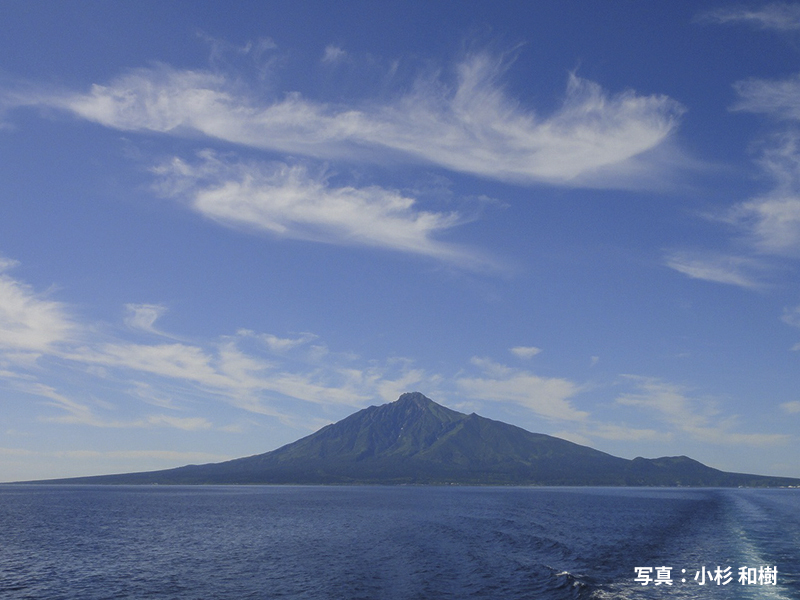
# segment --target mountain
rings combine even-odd
[[[619,486],[798,486],[800,479],[772,477],[723,472],[706,466],[685,456],[628,460],[548,435],[532,433],[518,427],[472,414],[467,415],[441,406],[418,392],[404,394],[395,402],[363,409],[306,437],[270,452],[220,463],[187,466],[159,471],[53,480],[45,483],[139,484],[433,484]]]

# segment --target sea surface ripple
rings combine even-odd
[[[111,599],[242,600],[250,599],[339,600],[553,599],[702,598],[800,600],[800,490],[706,489],[359,486],[345,487],[281,486],[44,486],[0,485],[0,599],[89,600]],[[774,583],[741,585],[738,568],[778,568]],[[725,586],[699,576],[704,568],[708,578],[717,567],[731,567],[732,580]],[[670,583],[655,584],[658,567],[669,567]],[[644,585],[636,567],[653,567],[652,580]]]

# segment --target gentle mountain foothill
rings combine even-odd
[[[558,438],[530,432],[518,427],[472,414],[467,415],[444,407],[417,392],[402,394],[397,401],[361,410],[304,438],[267,453],[214,464],[194,465],[159,471],[51,480],[46,483],[119,484],[436,484],[579,486],[666,486],[757,487],[799,486],[800,479],[722,472],[684,456],[628,460]]]

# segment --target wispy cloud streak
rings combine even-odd
[[[747,256],[741,253],[673,251],[664,259],[667,265],[693,278],[754,289],[765,288],[764,276],[768,266],[767,258],[800,258],[800,128],[800,74],[784,80],[772,81],[751,79],[734,84],[739,98],[732,108],[736,111],[764,114],[780,124],[780,129],[772,132],[762,144],[763,150],[756,164],[771,181],[772,187],[761,194],[738,202],[714,218],[733,227],[737,234],[737,239]]]
[[[153,304],[125,304],[126,313],[127,313],[124,320],[125,324],[134,329],[159,335],[163,335],[155,326],[155,322],[167,311],[165,306]]]
[[[243,227],[282,237],[334,244],[368,246],[427,256],[448,262],[479,268],[497,267],[491,260],[467,249],[436,240],[435,236],[468,220],[457,212],[435,212],[418,209],[416,199],[379,186],[357,187],[331,185],[324,174],[314,175],[303,165],[244,163],[226,162],[210,152],[202,152],[200,162],[192,164],[177,158],[155,170],[162,179],[160,189],[169,195],[186,199],[192,209],[209,218],[226,225]]]
[[[800,75],[796,75],[790,78],[781,80],[766,80],[755,78],[744,80],[734,84],[734,88],[739,97],[732,110],[745,111],[766,114],[775,118],[796,120],[800,119],[800,103],[797,98],[800,91]]]
[[[769,139],[758,164],[774,182],[774,188],[765,194],[739,204],[729,213],[729,221],[745,228],[753,245],[759,252],[783,256],[800,257],[800,129],[800,74],[790,79],[779,81],[749,80],[735,85],[741,99],[733,108],[737,110],[763,114],[788,122],[781,125],[780,133],[776,133]]]
[[[754,26],[761,29],[769,29],[783,31],[800,30],[800,4],[772,3],[754,9],[742,8],[723,8],[703,13],[697,20],[714,22],[722,24],[740,23]]]
[[[493,179],[584,186],[629,186],[630,179],[658,166],[642,156],[661,145],[676,128],[684,108],[666,96],[637,94],[630,90],[613,96],[605,92],[598,84],[570,75],[562,106],[549,116],[540,117],[507,95],[499,81],[509,64],[505,58],[477,52],[457,65],[455,83],[448,85],[441,80],[420,80],[413,90],[393,102],[344,106],[315,102],[293,92],[267,103],[218,72],[177,70],[166,66],[132,71],[104,85],[94,84],[88,93],[18,95],[16,103],[60,108],[104,126],[127,131],[149,131],[175,135],[193,133],[250,147],[321,158],[390,161],[399,156]]]
[[[764,266],[758,261],[752,258],[708,252],[673,251],[668,254],[666,261],[667,266],[691,278],[717,283],[732,285],[753,290],[762,289],[764,285],[759,276],[764,270]]]
[[[472,359],[472,365],[478,368],[481,372],[480,376],[470,377],[466,376],[458,378],[455,382],[460,392],[468,397],[486,401],[505,402],[520,405],[538,415],[551,420],[562,421],[583,421],[590,415],[573,407],[569,400],[580,391],[580,386],[566,379],[543,377],[525,370],[511,368],[488,359],[476,357]]]
[[[58,343],[68,340],[77,333],[77,325],[70,317],[66,308],[62,303],[48,299],[37,293],[28,285],[9,276],[5,272],[15,266],[16,262],[0,257],[0,359],[5,352],[39,353],[50,351]]]
[[[693,439],[716,444],[742,444],[752,446],[778,445],[787,443],[792,436],[780,434],[747,433],[735,431],[737,419],[734,415],[723,415],[711,400],[691,396],[691,391],[682,386],[655,378],[629,375],[625,378],[635,386],[635,391],[619,396],[616,401],[619,405],[637,407],[648,411],[674,431],[687,435]]]

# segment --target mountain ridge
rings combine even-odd
[[[35,483],[155,484],[422,484],[600,486],[698,486],[733,487],[800,486],[800,479],[723,472],[684,456],[672,457],[624,459],[556,437],[532,432],[510,424],[446,408],[418,392],[407,392],[393,402],[363,409],[308,436],[269,452],[218,463],[185,466],[167,470],[40,481]]]

